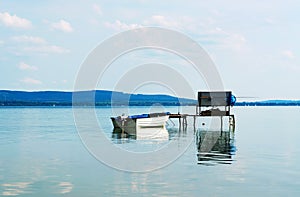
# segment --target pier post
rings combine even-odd
[[[221,122],[221,133],[223,130],[223,116],[220,116]]]
[[[229,120],[229,127],[232,132],[236,131],[235,130],[235,119],[234,115],[230,115]]]
[[[184,124],[183,122],[184,126],[184,130],[188,129],[187,128],[187,116],[185,114],[183,117]]]
[[[181,117],[178,118],[179,122],[179,130],[181,130]]]
[[[125,125],[125,122],[126,121],[122,120],[121,124],[122,134],[122,138],[124,135],[124,131],[125,127],[124,129]]]

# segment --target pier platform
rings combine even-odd
[[[234,105],[236,98],[232,95],[231,91],[216,91],[214,92],[198,92],[198,104],[196,107],[196,113],[194,114],[181,114],[179,113],[175,114],[171,114],[169,115],[169,119],[178,119],[179,121],[179,128],[183,127],[183,129],[186,129],[187,125],[187,117],[192,117],[193,119],[193,126],[196,127],[196,120],[197,118],[206,117],[220,117],[221,125],[221,131],[223,131],[223,117],[229,117],[229,130],[235,130],[235,119],[234,115],[230,113],[230,108]]]

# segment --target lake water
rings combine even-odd
[[[167,148],[174,142],[177,146],[182,145],[190,139],[191,141],[183,153],[166,165],[159,166],[157,169],[146,172],[128,172],[111,167],[88,151],[78,134],[74,121],[72,108],[20,108],[0,108],[0,196],[135,196],[300,196],[300,128],[299,123],[300,111],[298,107],[233,107],[236,121],[235,132],[226,131],[221,133],[217,125],[212,125],[213,129],[209,129],[210,120],[198,120],[197,126],[202,128],[194,130],[192,126],[192,119],[188,119],[188,127],[186,131],[176,129],[178,125],[174,119],[175,126],[169,128],[169,138],[165,140],[138,140],[130,138],[124,138],[112,133],[113,128],[109,118],[112,114],[126,112],[126,108],[116,108],[114,112],[109,108],[96,108],[96,115],[108,142],[123,150],[144,154]],[[198,152],[206,135],[213,143],[209,152]],[[128,113],[147,113],[158,109],[150,109],[143,107],[131,107]],[[179,109],[183,112],[194,112],[194,108],[186,108]],[[164,109],[176,114],[178,109],[174,107]],[[127,163],[126,158],[120,156],[119,163]],[[100,149],[109,151],[109,147],[100,144]],[[97,139],[97,134],[90,131],[100,143],[102,139]],[[89,119],[83,121],[88,125]],[[172,153],[177,150],[173,148]],[[179,147],[178,151],[183,151]]]

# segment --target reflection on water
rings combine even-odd
[[[17,182],[13,183],[6,183],[2,184],[3,190],[2,195],[5,196],[16,196],[26,193],[28,193],[28,187],[33,183],[29,182]]]
[[[124,150],[126,150],[130,152],[143,153],[147,153],[159,150],[169,143],[169,135],[168,131],[164,128],[138,128],[135,135],[127,134],[133,132],[126,132],[125,130],[119,129],[114,129],[112,133],[111,139],[114,144],[120,148]]]
[[[120,129],[121,128],[114,128],[112,135],[112,138],[115,139],[121,139],[125,138],[139,140],[161,140],[165,141],[169,139],[169,134],[167,129],[163,127],[147,128],[143,128],[136,128],[135,135],[131,135],[128,133],[132,133],[132,132]]]
[[[114,129],[112,133],[112,140],[117,144],[123,144],[125,143],[130,144],[135,143],[141,140],[141,145],[144,146],[150,142],[155,143],[159,141],[164,142],[175,140],[179,140],[182,138],[186,138],[187,135],[194,135],[197,149],[196,156],[197,154],[197,164],[202,165],[208,166],[212,166],[220,164],[231,164],[234,160],[232,155],[235,155],[236,149],[234,135],[235,132],[231,130],[223,131],[219,130],[215,131],[191,128],[190,127],[183,129],[173,127],[171,128],[158,130],[157,128],[145,128],[136,133],[143,135],[129,135],[127,131],[123,131],[120,129]]]
[[[121,139],[134,139],[134,140],[136,139],[136,135],[130,135],[126,132],[122,131],[122,129],[118,128],[114,128],[112,134],[112,139],[118,140]]]
[[[121,139],[121,135],[113,132],[113,128],[109,118],[111,116],[109,108],[97,108],[96,111],[106,136],[110,138],[116,146],[136,152],[145,152],[167,147],[171,141],[179,147],[186,145],[186,139],[195,139],[182,156],[164,168],[146,173],[130,173],[108,167],[92,157],[84,147],[76,130],[71,109],[67,108],[10,108],[0,109],[0,196],[28,196],[32,197],[49,196],[70,196],[74,197],[89,196],[161,196],[283,196],[300,196],[300,167],[299,122],[300,112],[299,108],[289,107],[238,107],[234,109],[238,122],[238,130],[234,133],[209,131],[206,137],[204,130],[212,130],[208,128],[209,122],[201,118],[197,125],[203,129],[194,132],[192,121],[188,121],[187,131],[178,130],[178,123],[173,128],[168,128],[169,140],[165,141],[143,140],[135,140],[133,136]],[[131,113],[140,113],[146,111],[145,107],[131,109]],[[233,163],[229,165],[221,164],[217,155],[222,155],[223,160],[230,160],[222,163]],[[98,136],[96,129],[87,131],[93,136]],[[167,110],[176,113],[177,107]],[[118,141],[130,141],[122,144],[114,143]],[[208,167],[204,164],[212,164],[216,166]],[[119,108],[118,115],[125,109]],[[197,165],[198,158],[203,165]],[[235,145],[239,151],[235,155]],[[100,147],[105,150],[109,148],[106,146]],[[217,131],[219,125],[212,129]],[[194,106],[189,112],[193,112]],[[120,158],[120,162],[126,162]],[[90,123],[87,118],[86,124]],[[203,121],[206,127],[202,126]],[[117,137],[112,139],[112,135]]]
[[[157,151],[166,148],[173,151],[172,155],[173,154],[178,154],[191,144],[194,135],[194,131],[192,129],[188,138],[186,131],[182,131],[177,128],[167,128],[169,129],[161,128],[141,128],[137,130],[137,135],[129,135],[130,132],[123,131],[120,129],[114,129],[111,136],[112,143],[121,149],[126,150],[131,152],[146,153]]]
[[[223,132],[219,131],[211,131],[197,130],[195,134],[196,140],[196,144],[198,152],[197,155],[198,160],[198,164],[202,165],[206,165],[210,166],[218,164],[232,164],[233,160],[232,155],[234,155],[236,151],[235,143],[234,138],[234,132],[226,131]]]
[[[117,144],[125,144],[123,143],[131,144],[135,143],[141,140],[140,143],[142,146],[149,145],[150,142],[155,143],[159,141],[164,143],[169,141],[176,140],[183,140],[189,135],[194,135],[197,149],[196,156],[197,154],[197,164],[202,165],[208,166],[212,166],[220,164],[231,164],[234,160],[232,155],[235,155],[236,149],[234,135],[234,131],[212,131],[200,129],[195,130],[189,127],[186,129],[181,129],[172,127],[166,130],[160,131],[162,133],[158,133],[157,128],[151,128],[143,129],[137,133],[142,134],[147,134],[143,136],[134,135],[130,135],[120,129],[114,129],[112,133],[112,140]],[[151,136],[151,132],[153,133]],[[167,134],[164,133],[167,132]]]
[[[181,137],[186,137],[187,133],[187,130],[183,130],[173,127],[167,129],[157,128],[140,128],[138,133],[142,133],[145,131],[147,131],[149,133],[153,132],[153,135],[142,136],[134,135],[127,134],[131,132],[122,131],[122,129],[118,128],[114,128],[112,132],[112,139],[116,142],[118,142],[114,140],[122,140],[122,142],[125,142],[127,139],[127,142],[129,142],[133,140],[164,140],[162,141],[170,140],[168,141],[172,140],[177,139]],[[193,132],[195,131],[190,131]]]

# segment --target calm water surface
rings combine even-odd
[[[210,138],[215,140],[211,152],[203,154],[199,150],[208,129],[199,129],[195,132],[190,123],[185,135],[193,135],[193,141],[181,157],[164,168],[146,173],[133,173],[116,170],[101,163],[90,154],[82,143],[76,129],[74,122],[72,108],[0,108],[0,196],[133,196],[273,196],[300,196],[300,128],[299,124],[300,110],[296,107],[236,107],[232,110],[236,118],[236,125],[235,132],[209,133]],[[112,133],[112,126],[109,118],[112,113],[110,108],[97,108],[96,113],[108,139],[121,148],[136,152],[152,151],[164,147],[168,142],[181,137],[183,131],[178,131],[177,126],[169,129],[169,141],[139,141],[129,138],[120,138]],[[130,113],[147,113],[149,108],[138,107],[130,109]],[[169,107],[168,111],[177,113],[177,108]],[[125,108],[117,108],[114,113],[121,113]],[[195,111],[187,108],[182,111]],[[198,125],[204,121],[208,120],[199,120]]]

